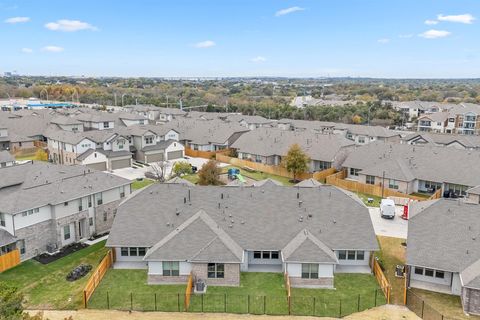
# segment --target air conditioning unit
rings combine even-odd
[[[47,244],[46,248],[48,253],[51,254],[52,254],[58,251],[58,248],[56,243],[49,243],[51,244]]]

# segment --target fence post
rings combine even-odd
[[[110,309],[109,294],[108,290],[107,293],[107,309]]]
[[[377,297],[378,289],[375,289],[375,308],[377,305]]]
[[[86,310],[87,306],[87,297],[86,290],[84,290],[83,293],[84,307]]]
[[[224,311],[226,314],[227,310],[227,295],[225,292],[224,297]]]
[[[264,300],[263,298],[264,302],[263,300],[264,303],[263,304],[263,310],[264,312],[262,313],[266,314],[266,296],[263,296]]]
[[[357,306],[357,312],[361,311],[360,310],[360,301],[361,297],[359,293],[358,297]]]
[[[177,296],[177,302],[178,312],[180,312],[180,293],[178,293]],[[185,311],[189,311],[187,310],[185,309]]]
[[[422,314],[421,318],[423,319],[424,315],[424,308],[425,302],[426,301],[422,300],[422,310],[421,314]]]
[[[342,301],[340,298],[339,303],[339,318],[341,318],[342,310]]]
[[[130,310],[133,310],[133,294],[131,291],[130,296],[131,307]]]
[[[157,311],[157,296],[155,292],[154,295],[154,310]]]
[[[313,297],[313,312],[312,316],[315,316],[315,313],[316,309],[315,311],[316,307],[316,297]]]
[[[250,314],[250,295],[248,295],[247,300],[247,313]]]
[[[204,296],[202,293],[201,298],[201,308],[203,314],[204,311]]]

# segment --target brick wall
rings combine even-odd
[[[25,254],[21,256],[21,259],[24,260],[32,258],[46,251],[46,245],[52,243],[56,243],[56,229],[53,220],[49,220],[16,230],[16,238],[25,240]]]
[[[119,204],[123,199],[120,199],[115,201],[100,205],[95,208],[95,229],[97,234],[101,234],[110,230],[112,226],[114,218],[114,214],[115,214]],[[106,213],[106,220],[104,220],[104,213]]]
[[[240,264],[225,264],[224,278],[218,278],[216,279],[212,278],[208,278],[208,273],[207,263],[192,263],[192,271],[194,275],[197,279],[202,279],[206,281],[207,285],[218,286],[240,286]]]
[[[324,277],[316,279],[304,279],[300,277],[290,277],[291,287],[302,288],[334,288],[334,277],[330,278]]]
[[[462,296],[461,294],[463,308],[466,313],[477,315],[480,315],[480,290],[473,289],[464,287],[463,289],[462,287]]]
[[[84,230],[84,234],[82,238],[89,238],[90,236],[88,216],[88,211],[84,210],[75,214],[64,217],[56,220],[56,234],[57,244],[59,248],[62,247],[62,231],[63,226],[67,225],[74,222],[75,224],[74,226],[75,230],[74,234],[75,238],[74,242],[78,242],[80,240],[78,228],[78,223],[81,219],[85,219]]]

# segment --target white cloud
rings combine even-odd
[[[60,52],[64,51],[64,48],[58,46],[54,46],[50,45],[51,46],[46,46],[42,48],[42,51],[51,52]]]
[[[253,58],[252,57],[251,62],[257,63],[261,63],[267,61],[267,59],[265,57],[261,56],[257,56]]]
[[[23,23],[30,21],[30,18],[28,17],[14,17],[4,20],[5,24],[6,23],[12,24]]]
[[[24,53],[33,53],[33,50],[30,48],[23,48],[20,50]]]
[[[276,15],[277,17],[285,15],[299,11],[302,11],[306,9],[296,6],[292,7],[291,7],[283,9],[280,10],[275,13],[275,17]]]
[[[410,38],[414,37],[413,36],[413,34],[401,34],[397,37],[405,39]]]
[[[209,48],[215,46],[216,44],[215,42],[210,40],[206,40],[206,41],[199,42],[194,45],[194,47],[199,48]]]
[[[378,39],[377,42],[382,44],[386,44],[390,42],[390,39],[388,38],[381,38],[383,39]]]
[[[437,17],[438,20],[441,21],[453,22],[457,23],[472,24],[475,19],[471,14],[451,15],[445,15],[439,14]]]
[[[438,21],[436,20],[426,20],[423,22],[427,25],[434,25],[438,24]]]
[[[64,19],[54,22],[50,22],[46,24],[45,25],[46,28],[50,30],[54,31],[73,32],[83,30],[90,30],[94,31],[98,30],[97,28],[88,23],[77,20],[69,20]]]
[[[432,29],[420,34],[419,35],[419,36],[424,38],[431,39],[441,38],[449,36],[451,33],[451,32],[443,30],[438,30]]]

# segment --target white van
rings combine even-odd
[[[395,204],[393,200],[389,199],[382,199],[380,205],[380,213],[382,218],[394,219],[395,215]]]

